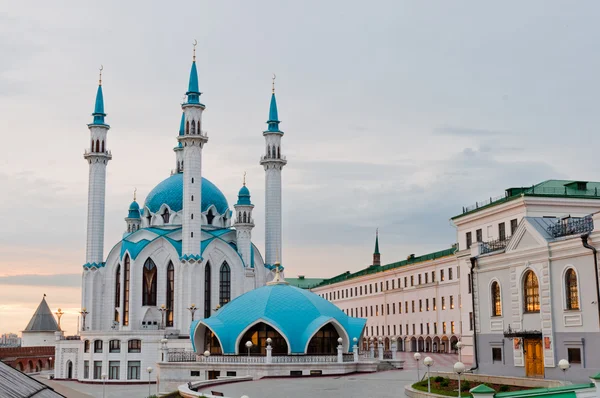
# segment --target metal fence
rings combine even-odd
[[[569,218],[558,221],[556,224],[552,225],[547,228],[550,235],[551,235],[555,238],[576,234],[580,234],[590,232],[594,229],[593,220],[590,215],[582,218]]]
[[[178,350],[169,350],[167,358],[167,362],[193,362],[216,363],[231,363],[258,364],[267,363],[266,356],[229,355],[215,355],[207,356],[199,355],[194,352]],[[338,360],[337,355],[283,355],[279,356],[272,356],[271,363],[277,364],[294,363],[336,363]],[[354,362],[354,354],[343,354],[342,358],[344,362]]]

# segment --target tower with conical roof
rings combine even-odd
[[[267,266],[273,266],[278,258],[282,263],[282,187],[281,178],[282,168],[288,163],[282,154],[281,145],[281,139],[284,133],[280,130],[274,84],[275,76],[273,76],[273,83],[269,114],[268,127],[263,133],[266,143],[265,148],[266,154],[261,157],[260,164],[263,165],[265,172],[265,262]]]
[[[125,235],[135,232],[140,229],[141,223],[141,218],[140,209],[139,205],[136,200],[136,190],[134,190],[133,202],[130,204],[127,217],[125,218],[127,229]]]
[[[252,211],[255,206],[251,203],[249,190],[246,186],[245,175],[243,185],[238,194],[238,201],[234,206],[237,217],[235,221],[237,249],[246,267],[251,267],[252,263],[251,234],[254,227],[254,221],[252,215]]]
[[[208,137],[202,130],[202,116],[205,106],[200,101],[201,92],[199,90],[196,64],[195,43],[194,52],[188,87],[186,94],[186,100],[182,105],[184,117],[184,132],[178,138],[183,148],[183,209],[182,232],[182,244],[181,261],[194,263],[201,260],[200,248],[201,244],[201,231],[202,221],[201,206],[202,200],[201,196],[202,174],[201,168],[202,164],[202,151],[204,144],[208,141]]]
[[[379,266],[381,265],[379,248],[378,235],[378,228],[376,231],[376,236],[375,247],[373,255],[373,266]]]
[[[110,127],[105,121],[104,104],[102,86],[102,69],[101,67],[92,123],[87,125],[90,131],[90,148],[85,151],[84,156],[89,165],[88,207],[87,222],[86,263],[83,267],[90,268],[104,266],[103,259],[105,209],[106,167],[112,157],[107,145],[107,133]]]
[[[43,298],[28,324],[22,332],[22,347],[43,346],[55,346],[55,332],[60,331],[57,323],[45,299],[45,293]]]

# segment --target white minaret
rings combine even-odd
[[[266,265],[272,266],[278,261],[282,263],[282,206],[281,196],[282,192],[281,183],[281,174],[283,166],[285,166],[287,162],[281,151],[281,139],[284,133],[279,128],[279,124],[274,85],[275,76],[273,76],[273,83],[268,124],[268,129],[262,133],[266,140],[265,156],[261,157],[260,164],[264,166],[265,172],[265,248],[266,257],[265,260]]]
[[[199,100],[201,94],[198,88],[198,79],[195,58],[195,45],[193,62],[190,74],[188,91],[186,92],[187,100],[182,106],[185,122],[184,134],[177,137],[183,148],[183,209],[182,232],[182,261],[196,262],[200,260],[201,232],[202,221],[201,206],[202,201],[201,194],[202,174],[201,170],[203,145],[208,141],[207,135],[202,132],[202,113],[205,107]]]
[[[102,266],[104,260],[103,256],[104,234],[105,205],[106,168],[108,161],[113,158],[107,147],[107,133],[110,127],[104,120],[105,115],[104,110],[101,74],[103,69],[101,69],[93,116],[93,122],[87,125],[90,131],[90,149],[85,151],[84,156],[89,165],[88,209],[87,222],[86,261],[85,266],[90,267],[94,266],[97,267]]]
[[[245,173],[243,186],[240,190],[238,196],[238,201],[234,206],[237,217],[235,221],[237,249],[246,267],[251,267],[251,234],[254,227],[254,221],[252,217],[252,211],[254,207],[250,199],[250,193],[245,182]]]
[[[183,173],[183,146],[181,142],[178,142],[178,145],[173,149],[176,155],[176,166],[173,173]],[[183,136],[185,128],[185,114],[183,111],[182,113],[179,131],[179,136]]]

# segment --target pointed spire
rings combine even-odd
[[[188,91],[186,92],[187,100],[187,104],[200,104],[199,99],[201,94],[199,90],[198,79],[198,75],[196,65],[196,48],[197,42],[195,39],[193,46],[193,60],[189,78]]]
[[[184,135],[185,117],[185,113],[183,111],[181,117],[179,132],[179,135],[182,136]],[[180,144],[181,146],[181,143]]]
[[[275,79],[277,75],[273,74],[272,83],[272,92],[269,110],[269,120],[267,121],[268,127],[267,132],[277,132],[283,134],[283,132],[279,130],[279,122],[277,104],[275,94]]]
[[[46,295],[44,294],[43,298],[24,331],[26,332],[49,331],[59,331],[58,325],[45,299]]]
[[[105,125],[104,117],[107,115],[104,113],[104,106],[102,86],[102,76],[103,66],[101,66],[99,76],[99,83],[96,96],[94,111],[92,115],[94,118],[92,124],[100,124]]]
[[[378,235],[378,227],[376,230],[376,238],[374,254],[380,254],[379,250]]]

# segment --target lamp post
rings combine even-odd
[[[460,341],[458,341],[455,345],[458,351],[459,357],[459,362],[462,362],[461,350],[463,346],[463,343]]]
[[[51,357],[49,357],[48,360],[48,367],[50,371],[52,368],[52,362],[53,358]]]
[[[566,380],[566,372],[570,367],[570,363],[565,359],[561,359],[558,364],[559,368],[563,371],[564,377],[564,381],[566,385],[567,378]]]
[[[186,308],[189,310],[191,314],[191,320],[193,323],[194,319],[194,315],[197,309],[199,309],[194,305],[196,304],[191,304],[190,307]]]
[[[83,307],[80,312],[80,313],[82,317],[82,330],[85,331],[86,329],[85,323],[86,317],[89,313],[86,309],[87,308]]]
[[[430,367],[433,365],[434,361],[431,357],[430,358],[429,356],[424,359],[424,363],[427,367],[427,371],[428,387],[428,393],[432,392],[431,391],[430,384]]]
[[[64,312],[60,309],[62,308],[58,308],[57,312],[54,313],[56,314],[58,321],[58,330],[61,330],[61,328],[60,324],[62,315],[64,315]]]
[[[148,382],[149,380],[148,389],[148,397],[152,396],[151,395],[151,374],[153,370],[152,366],[147,368],[148,376]]]
[[[461,398],[461,383],[460,376],[465,370],[465,365],[461,362],[456,362],[454,365],[454,372],[457,373],[458,377],[458,398]]]
[[[248,364],[247,368],[248,372],[248,377],[250,374],[250,350],[253,345],[254,344],[250,341],[247,341],[245,344],[246,348],[247,346],[248,354]]]
[[[164,304],[162,304],[158,310],[160,311],[161,315],[161,329],[164,329],[165,327],[165,321],[164,323],[165,318],[165,314],[167,310],[166,305]]]
[[[101,376],[101,377],[103,381],[103,395],[102,393],[103,398],[105,398],[105,385],[107,376],[104,372]]]
[[[417,362],[417,367],[418,381],[420,380],[420,376],[419,361],[421,358],[421,354],[417,352],[417,353],[414,354],[414,358]]]

